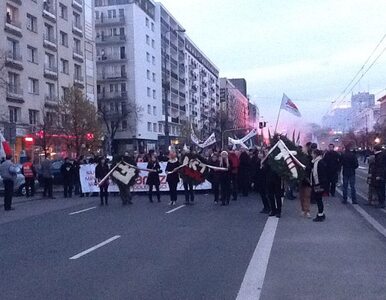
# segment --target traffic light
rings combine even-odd
[[[32,136],[25,136],[24,139],[25,148],[28,149],[29,149],[34,145],[35,141],[34,137]]]
[[[259,128],[262,129],[266,127],[266,123],[268,122],[259,122]]]

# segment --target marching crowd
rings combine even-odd
[[[75,187],[75,193],[79,193],[84,196],[80,191],[79,168],[81,164],[92,163],[96,162],[95,178],[100,190],[99,196],[102,205],[108,205],[108,194],[109,180],[105,180],[108,176],[117,184],[123,205],[132,204],[131,188],[139,172],[137,162],[147,162],[147,180],[149,201],[153,202],[154,195],[159,203],[161,199],[160,186],[161,162],[166,162],[166,179],[169,189],[170,205],[176,205],[177,199],[177,186],[182,178],[186,206],[194,204],[195,194],[194,187],[207,179],[211,184],[215,204],[221,203],[222,207],[229,205],[231,201],[237,201],[239,196],[248,196],[251,191],[255,192],[260,196],[263,206],[262,213],[281,218],[282,198],[295,199],[294,192],[298,192],[298,195],[303,216],[310,218],[310,203],[316,203],[319,211],[313,221],[320,222],[325,220],[323,197],[327,195],[335,196],[336,185],[342,182],[343,194],[342,203],[347,203],[348,195],[348,186],[350,186],[352,203],[356,205],[355,172],[359,165],[356,153],[347,146],[343,152],[334,151],[334,145],[330,143],[328,151],[320,151],[315,143],[307,143],[303,149],[300,145],[297,151],[302,151],[308,159],[305,163],[305,176],[298,182],[286,180],[272,168],[265,158],[270,148],[263,147],[250,150],[245,149],[222,151],[208,150],[199,153],[186,147],[181,152],[169,151],[166,155],[161,152],[158,154],[152,150],[145,155],[127,152],[121,157],[110,161],[105,157],[90,159],[86,161],[83,157],[73,162],[66,158],[60,169],[62,179],[64,198],[71,197]],[[374,146],[374,153],[370,153],[368,158],[369,166],[369,174],[368,179],[369,189],[368,200],[370,205],[374,205],[378,200],[378,207],[385,208],[386,153],[378,146]],[[7,156],[5,161],[0,165],[0,171],[4,184],[4,210],[12,210],[12,204],[13,184],[17,171],[16,165],[11,161],[12,157]],[[44,188],[43,196],[53,198],[53,191],[52,161],[48,158],[42,162],[40,167]],[[28,160],[23,164],[21,172],[25,176],[27,197],[34,195],[34,181],[37,175],[36,167]],[[124,183],[111,177],[112,168],[123,161],[133,172],[130,182]]]

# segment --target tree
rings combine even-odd
[[[68,150],[71,150],[75,152],[77,156],[81,155],[85,148],[94,150],[100,146],[100,142],[102,130],[98,117],[97,110],[93,103],[86,98],[82,90],[75,87],[70,87],[67,93],[59,100],[57,108],[57,128],[62,131],[62,136],[66,143]]]
[[[112,144],[114,140],[119,129],[122,128],[122,124],[127,121],[129,119],[136,122],[140,119],[142,108],[132,101],[128,101],[121,105],[121,107],[115,107],[117,108],[112,110],[106,103],[100,103],[98,106],[98,112],[100,117],[104,124],[104,128],[105,132],[104,136],[105,148],[106,153],[115,154],[113,150]]]

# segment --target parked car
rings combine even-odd
[[[25,178],[23,174],[21,172],[21,165],[18,165],[19,168],[16,179],[14,183],[14,191],[15,195],[23,196],[26,195],[25,182]],[[2,179],[0,175],[0,193],[3,193],[4,191],[4,187]],[[35,180],[35,191],[39,188],[39,184],[38,180]]]
[[[54,160],[52,163],[51,172],[52,170],[52,175],[54,176],[53,183],[55,185],[60,185],[63,183],[62,176],[61,174],[60,169],[64,162],[63,160]],[[37,169],[38,175],[38,179],[41,186],[44,184],[41,170],[40,165]]]

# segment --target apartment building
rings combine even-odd
[[[96,88],[95,47],[93,28],[93,0],[2,0],[0,4],[0,19],[4,28],[0,32],[0,48],[5,56],[5,75],[6,87],[0,97],[1,104],[1,113],[0,124],[5,135],[15,146],[16,154],[22,149],[22,139],[25,135],[35,133],[42,121],[44,114],[50,114],[49,110],[67,91],[69,87],[73,85],[83,89],[91,101],[95,101]]]
[[[185,60],[186,78],[187,82],[186,87],[186,93],[188,105],[187,116],[189,121],[197,131],[200,138],[204,139],[214,132],[219,132],[220,128],[219,119],[219,70],[187,36],[185,42]]]
[[[120,152],[131,150],[147,151],[156,147],[160,130],[159,123],[162,119],[162,109],[161,92],[162,94],[160,29],[155,2],[148,0],[134,1],[126,0],[95,0],[95,22],[97,53],[97,90],[98,104],[105,107],[109,112],[109,121],[113,127],[117,127],[117,132],[113,142],[115,151]],[[140,109],[139,114],[128,113],[127,109],[131,111],[136,107]],[[120,118],[119,124],[115,123]]]
[[[223,118],[222,130],[228,129],[245,128],[249,128],[249,114],[248,107],[249,101],[243,94],[231,81],[226,78],[220,78],[221,110]]]

